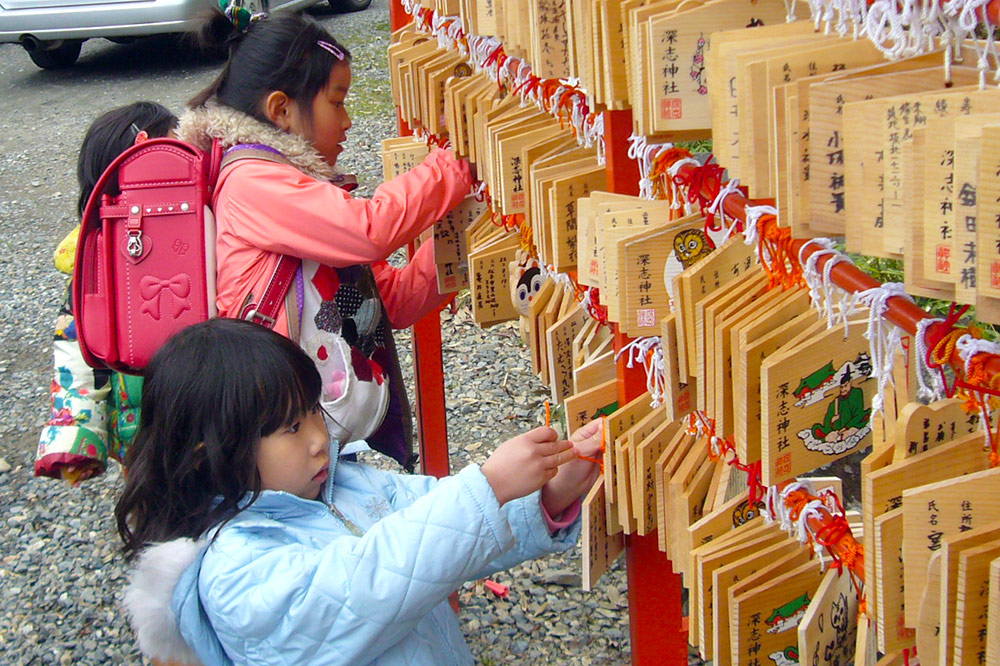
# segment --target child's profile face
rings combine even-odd
[[[299,415],[292,423],[261,439],[257,461],[257,467],[261,477],[262,489],[284,491],[312,501],[317,498],[327,477],[330,463],[328,441],[328,434],[322,412],[317,405],[313,410]]]
[[[310,140],[326,162],[331,166],[335,166],[338,158],[343,149],[342,145],[346,140],[346,133],[352,124],[345,104],[345,100],[351,84],[352,77],[350,65],[346,63],[339,63],[332,68],[328,85],[313,99],[311,127],[307,131],[306,138]]]

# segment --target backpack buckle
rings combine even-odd
[[[127,231],[128,240],[126,248],[131,257],[136,258],[141,256],[143,252],[142,231],[139,229],[131,229]]]

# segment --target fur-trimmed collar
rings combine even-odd
[[[182,574],[202,553],[207,544],[189,539],[178,539],[173,541],[150,546],[140,553],[124,598],[124,605],[136,634],[140,650],[148,657],[181,664],[198,665],[200,660],[181,635],[172,606],[172,596]]]
[[[267,124],[229,107],[209,101],[205,106],[190,109],[182,115],[177,131],[177,137],[207,151],[215,138],[220,140],[224,148],[244,143],[262,143],[278,150],[296,167],[308,175],[319,180],[330,181],[338,175],[336,170],[324,161],[317,150],[305,138],[283,131],[272,125]]]

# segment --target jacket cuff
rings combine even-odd
[[[539,502],[543,518],[550,531],[553,535],[561,529],[567,528],[573,524],[579,516],[581,511],[582,501],[578,497],[573,503],[562,512],[558,518],[553,518],[549,513],[544,504]]]
[[[514,546],[515,538],[510,524],[504,515],[492,487],[478,465],[468,465],[454,477],[460,480],[479,508],[488,528],[496,540],[501,552],[505,552]]]

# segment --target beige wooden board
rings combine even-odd
[[[678,276],[677,281],[679,288],[678,310],[682,313],[688,367],[697,367],[696,358],[696,336],[697,326],[694,308],[697,302],[714,292],[727,286],[746,273],[759,271],[755,267],[754,248],[743,243],[742,237],[736,235],[720,247],[706,256],[699,258]],[[680,237],[675,242],[683,242]]]
[[[734,440],[737,454],[742,461],[749,462],[760,460],[761,388],[760,368],[765,358],[779,350],[783,344],[798,335],[814,335],[822,330],[825,325],[813,312],[804,312],[753,341],[741,345],[733,357],[738,384],[747,388],[744,392],[737,392],[734,397]]]
[[[647,392],[617,409],[605,419],[606,441],[604,457],[604,467],[605,483],[607,491],[607,508],[609,515],[608,521],[610,526],[618,522],[616,505],[618,497],[616,487],[617,476],[616,467],[617,462],[615,442],[628,430],[647,414],[651,411],[651,399]]]
[[[580,427],[604,414],[617,409],[618,394],[616,379],[603,384],[586,389],[566,399],[564,407],[567,421],[567,432],[574,432]]]
[[[546,331],[548,339],[547,347],[552,400],[557,403],[561,403],[574,393],[572,347],[573,338],[589,317],[585,310],[570,296],[567,300],[572,301],[573,305],[568,313],[560,318],[555,324]]]
[[[555,324],[563,308],[563,304],[569,301],[574,301],[572,292],[568,293],[565,289],[557,287],[554,294],[538,317],[537,326],[537,339],[540,346],[539,355],[540,353],[541,378],[544,383],[551,385],[550,366],[548,360],[549,356],[547,331]]]
[[[955,198],[952,224],[955,234],[955,245],[957,252],[957,265],[956,301],[977,306],[976,316],[979,321],[995,321],[998,317],[998,308],[995,299],[981,298],[981,305],[977,305],[978,285],[977,281],[979,248],[977,231],[978,199],[977,195],[979,180],[983,128],[989,124],[997,125],[1000,118],[996,113],[956,118],[954,129],[955,152],[954,183]],[[992,309],[988,316],[982,316]]]
[[[638,133],[649,134],[652,130],[650,83],[646,65],[651,49],[649,33],[649,17],[658,13],[665,14],[681,3],[677,0],[670,0],[649,2],[633,0],[623,7],[623,29],[625,33],[628,65],[627,74],[628,95],[631,104],[638,112],[633,113],[633,123]],[[595,38],[593,53],[597,60],[603,52],[599,38]],[[604,76],[598,77],[603,81]]]
[[[517,312],[510,297],[508,264],[513,261],[520,242],[515,235],[504,239],[500,247],[489,248],[485,251],[470,251],[469,257],[472,297],[473,319],[482,326],[487,326],[517,318]]]
[[[955,664],[974,663],[985,663],[987,650],[988,614],[990,583],[990,566],[992,561],[1000,556],[1000,541],[993,540],[988,543],[962,550],[958,554],[959,560],[954,619],[954,650],[951,658]]]
[[[736,639],[730,648],[735,662],[742,664],[747,663],[756,655],[763,655],[778,664],[785,663],[779,660],[784,656],[796,663],[789,652],[798,653],[797,627],[815,594],[823,576],[818,562],[806,562],[790,570],[786,569],[779,574],[733,597],[732,620],[732,633]]]
[[[419,165],[430,152],[424,142],[408,138],[383,140],[382,149],[383,177],[388,180],[397,176]]]
[[[603,477],[599,477],[583,501],[582,541],[583,547],[582,586],[584,590],[590,591],[598,580],[624,549],[624,539],[622,534],[609,534],[605,508],[605,493]]]
[[[437,264],[467,262],[468,249],[463,230],[489,212],[487,206],[473,197],[468,197],[455,208],[450,211],[433,226],[434,257]]]
[[[958,534],[965,528],[975,528],[986,524],[1000,512],[1000,497],[996,494],[997,483],[1000,478],[1000,469],[991,469],[903,490],[904,530],[903,555],[906,593],[907,625],[913,626],[912,610],[919,607],[919,595],[923,589],[929,556],[940,551],[944,538]]]
[[[739,143],[740,139],[738,121],[740,107],[734,67],[736,62],[733,53],[750,48],[758,49],[781,43],[793,46],[793,40],[811,41],[817,37],[813,27],[808,21],[798,21],[791,23],[781,22],[759,26],[749,30],[744,28],[714,33],[710,36],[706,65],[709,80],[726,82],[728,85],[710,86],[710,93],[712,104],[712,128],[715,141],[714,149],[718,163],[728,169],[730,177],[741,177],[739,161]]]
[[[669,420],[677,420],[690,413],[694,405],[694,395],[696,387],[695,380],[685,375],[682,378],[679,367],[677,330],[676,323],[676,313],[672,313],[661,320],[661,346],[664,358],[664,391],[663,400],[667,410]]]
[[[657,506],[656,511],[658,548],[669,555],[668,522],[667,518],[670,508],[668,492],[668,485],[669,481],[680,462],[695,442],[694,436],[687,434],[685,428],[680,428],[668,444],[657,460],[654,469]]]
[[[774,152],[768,147],[776,145],[777,110],[772,90],[777,85],[790,83],[799,79],[882,62],[884,58],[875,46],[866,39],[853,42],[846,38],[829,38],[825,40],[814,40],[813,45],[803,45],[795,49],[750,65],[747,72],[748,91],[754,96],[750,98],[749,111],[741,116],[741,127],[745,118],[753,126],[751,140],[760,148],[748,154],[743,149],[750,146],[749,142],[741,142],[741,163],[745,155],[755,167],[751,195],[759,197],[774,197],[777,193],[775,185],[777,168],[772,159]],[[760,91],[759,103],[755,102],[755,91]]]
[[[560,0],[532,0],[528,5],[530,13],[527,24],[530,29],[530,37],[533,73],[542,78],[564,78],[569,76],[569,63],[567,47],[567,3]]]
[[[617,371],[613,348],[592,359],[573,369],[573,379],[574,393],[578,393],[587,387],[606,383],[617,379]]]
[[[740,665],[739,657],[733,660],[733,650],[736,644],[732,631],[738,627],[733,600],[739,594],[809,561],[808,552],[796,541],[786,539],[774,544],[762,547],[759,551],[748,554],[718,568],[713,574],[713,647],[714,663]]]
[[[873,449],[860,463],[862,484],[861,489],[862,506],[866,508],[863,514],[863,543],[865,552],[871,553],[875,551],[874,538],[874,527],[875,511],[867,509],[872,506],[871,496],[872,488],[869,477],[875,471],[886,467],[892,464],[894,448],[892,442],[877,442],[873,445]],[[865,587],[869,590],[875,590],[874,568],[865,567]],[[875,613],[876,605],[873,598],[867,605],[867,614],[872,621],[877,617]]]
[[[896,431],[897,435],[894,458],[896,462],[948,443],[960,437],[980,431],[979,418],[978,414],[967,414],[962,407],[963,401],[957,398],[945,398],[926,405],[915,402],[908,402],[899,412]]]
[[[674,438],[684,427],[683,422],[666,420],[665,415],[663,421],[636,445],[636,482],[637,493],[634,499],[636,503],[636,532],[643,537],[657,529],[657,507],[656,503],[657,493],[656,489],[657,463]]]
[[[958,603],[958,582],[960,559],[959,555],[966,550],[984,545],[1000,539],[1000,522],[994,522],[945,537],[942,542],[941,555],[940,602],[939,624],[940,628],[938,660],[942,663],[950,663],[954,649],[956,634],[955,620]]]
[[[615,471],[617,477],[615,483],[616,494],[615,507],[618,517],[618,521],[626,535],[631,535],[635,530],[635,521],[632,509],[632,478],[630,460],[630,452],[627,445],[627,438],[623,437],[614,441]]]
[[[878,655],[877,647],[875,644],[876,627],[866,618],[868,617],[863,615],[859,618],[855,653],[854,657],[855,661],[855,666],[875,666]]]
[[[609,321],[621,322],[621,311],[626,292],[627,284],[621,272],[623,265],[617,260],[620,247],[618,241],[633,238],[638,238],[652,228],[665,229],[673,229],[673,225],[667,219],[648,215],[643,211],[598,213],[597,251],[600,274],[598,287],[600,291],[602,304],[607,307]],[[692,219],[683,223],[690,228],[697,223]]]
[[[698,615],[698,639],[699,653],[703,659],[714,659],[713,633],[715,629],[713,622],[715,617],[713,579],[716,570],[747,555],[754,554],[765,548],[787,540],[787,536],[774,525],[764,525],[759,520],[757,525],[747,525],[742,529],[729,532],[736,539],[722,537],[697,549],[703,553],[696,561],[695,570],[695,583],[692,593],[695,597],[696,603],[692,605]]]
[[[1000,181],[995,175],[1000,169],[1000,128],[992,126],[984,128],[982,136],[980,171],[979,177],[978,218],[984,222],[977,225],[978,266],[977,281],[978,296],[992,299],[1000,297],[1000,226],[992,223],[1000,217]]]
[[[591,191],[606,189],[606,167],[602,164],[598,164],[595,157],[592,164],[561,178],[554,180],[550,194],[551,217],[553,221],[551,232],[552,263],[558,271],[577,270],[577,220],[576,202],[577,198],[588,195]]]
[[[715,348],[715,322],[719,314],[735,303],[750,299],[752,294],[760,294],[766,287],[767,279],[762,270],[751,270],[732,283],[725,289],[716,290],[703,299],[699,299],[695,305],[696,332],[695,347],[695,355],[697,362],[693,369],[696,377],[700,378],[698,385],[698,406],[714,415],[714,409],[709,409],[708,389],[706,385],[711,386],[712,397],[711,401],[714,406]]]
[[[708,515],[704,515],[700,519],[686,527],[683,542],[688,552],[734,530],[739,528],[760,515],[760,510],[763,506],[762,501],[750,506],[748,495],[740,495],[727,502]],[[685,580],[689,586],[693,583],[689,575]],[[687,573],[691,573],[690,568]]]
[[[553,229],[556,223],[552,215],[552,208],[549,193],[554,187],[555,182],[567,173],[572,173],[576,169],[593,168],[593,155],[579,153],[575,149],[567,153],[554,155],[539,160],[529,165],[529,199],[531,208],[528,217],[533,229],[533,238],[540,258],[544,263],[551,264],[554,259],[556,248],[552,245]]]
[[[730,354],[732,385],[731,397],[725,402],[723,411],[716,408],[723,417],[723,427],[721,431],[726,436],[734,435],[738,404],[745,410],[746,395],[755,388],[748,385],[748,375],[747,368],[740,365],[740,360],[743,350],[763,336],[788,323],[800,315],[810,311],[810,300],[806,289],[791,289],[781,293],[772,306],[752,318],[740,320],[730,331]],[[743,459],[749,462],[759,458],[752,457]]]
[[[869,406],[876,387],[869,375],[871,368],[868,342],[862,335],[867,326],[856,321],[848,327],[847,334],[840,325],[823,333],[796,348],[777,352],[766,359],[761,369],[762,421],[762,482],[769,486],[870,446]]]
[[[840,572],[831,566],[826,572],[797,629],[798,637],[798,662],[818,666],[839,666],[853,661],[858,625],[858,597],[847,571]]]
[[[885,97],[907,90],[926,90],[935,85],[939,69],[929,68],[912,72],[902,72],[820,82],[810,87],[808,93],[809,125],[809,189],[810,207],[815,217],[810,219],[810,228],[820,233],[843,234],[851,227],[853,209],[849,205],[857,201],[846,185],[852,167],[859,170],[861,165],[854,164],[847,159],[849,140],[868,128],[846,125],[843,107],[849,103]],[[860,146],[850,153],[865,149]]]
[[[666,485],[667,510],[666,515],[668,550],[668,556],[675,564],[675,569],[685,575],[685,581],[691,580],[688,571],[690,550],[688,546],[687,527],[698,519],[691,514],[699,513],[704,506],[695,506],[702,486],[706,495],[711,476],[711,463],[708,459],[707,443],[703,438],[697,440],[687,452]],[[686,499],[684,493],[691,490]]]
[[[578,278],[580,283],[588,286],[599,287],[603,270],[601,265],[603,240],[600,236],[601,227],[634,226],[650,226],[656,224],[657,218],[668,219],[670,211],[668,202],[647,202],[631,196],[595,192],[588,198],[578,201],[577,247],[579,270]]]
[[[649,73],[656,110],[651,127],[653,133],[667,133],[680,130],[710,130],[712,126],[711,107],[708,95],[708,84],[704,70],[704,59],[709,37],[713,32],[742,28],[755,19],[767,24],[784,22],[785,7],[769,4],[750,6],[737,0],[714,0],[694,9],[650,20],[651,44],[666,45],[666,49],[658,48],[646,62]]]
[[[672,252],[676,233],[669,229],[653,228],[636,236],[618,241],[619,274],[624,277],[624,289],[619,291],[624,297],[620,311],[620,328],[627,336],[634,337],[655,335],[660,332],[660,320],[670,312],[670,299],[665,285],[661,277]]]
[[[620,516],[627,515],[629,520],[621,520],[623,527],[630,534],[637,531],[640,518],[643,522],[643,534],[645,534],[645,514],[640,512],[640,507],[645,507],[645,499],[646,479],[644,471],[640,474],[639,469],[643,463],[638,460],[638,445],[652,433],[664,422],[665,410],[661,407],[656,407],[639,420],[635,425],[627,430],[616,442],[616,451],[621,451],[625,467],[618,467],[620,478],[626,481],[625,485],[619,487],[619,508]],[[648,461],[650,467],[655,461],[655,457]]]
[[[919,127],[926,127],[926,123],[920,122],[920,115],[927,119],[951,117],[993,110],[1000,99],[1000,90],[981,90],[968,88],[953,88],[947,92],[937,92],[898,96],[886,99],[887,107],[881,123],[885,155],[884,200],[885,231],[884,242],[885,251],[895,256],[901,255],[909,232],[905,222],[908,212],[905,207],[902,189],[903,181],[903,160],[893,159],[900,155],[900,146],[909,140],[907,132]],[[919,102],[923,108],[919,114],[913,108]],[[959,77],[957,73],[953,75],[953,82]],[[937,246],[938,235],[932,247]],[[910,113],[904,112],[909,107]]]
[[[920,593],[913,595],[919,600],[918,619],[916,625],[916,647],[921,663],[930,666],[946,666],[939,663],[938,654],[940,642],[940,627],[939,623],[940,603],[941,553],[936,551],[930,558],[925,571],[924,581]]]
[[[531,128],[519,124],[496,133],[496,158],[500,166],[498,177],[500,190],[491,190],[491,196],[505,214],[525,213],[528,209],[527,169],[523,154],[526,148],[564,138],[564,134],[550,116]]]
[[[527,312],[528,345],[531,352],[532,370],[536,375],[543,376],[544,342],[541,338],[545,335],[544,329],[539,326],[540,319],[552,298],[561,298],[561,293],[554,280],[545,278],[540,289],[534,296],[529,298],[528,313]]]
[[[992,562],[990,566],[988,611],[987,618],[987,643],[986,662],[987,666],[1000,666],[1000,557]]]
[[[869,605],[874,601],[877,618],[877,637],[879,649],[883,652],[912,648],[915,642],[915,631],[905,626],[904,584],[902,556],[903,526],[902,508],[896,508],[873,519],[875,527],[872,541],[875,546],[872,558],[866,560],[866,567],[872,567],[876,587],[868,589]]]

